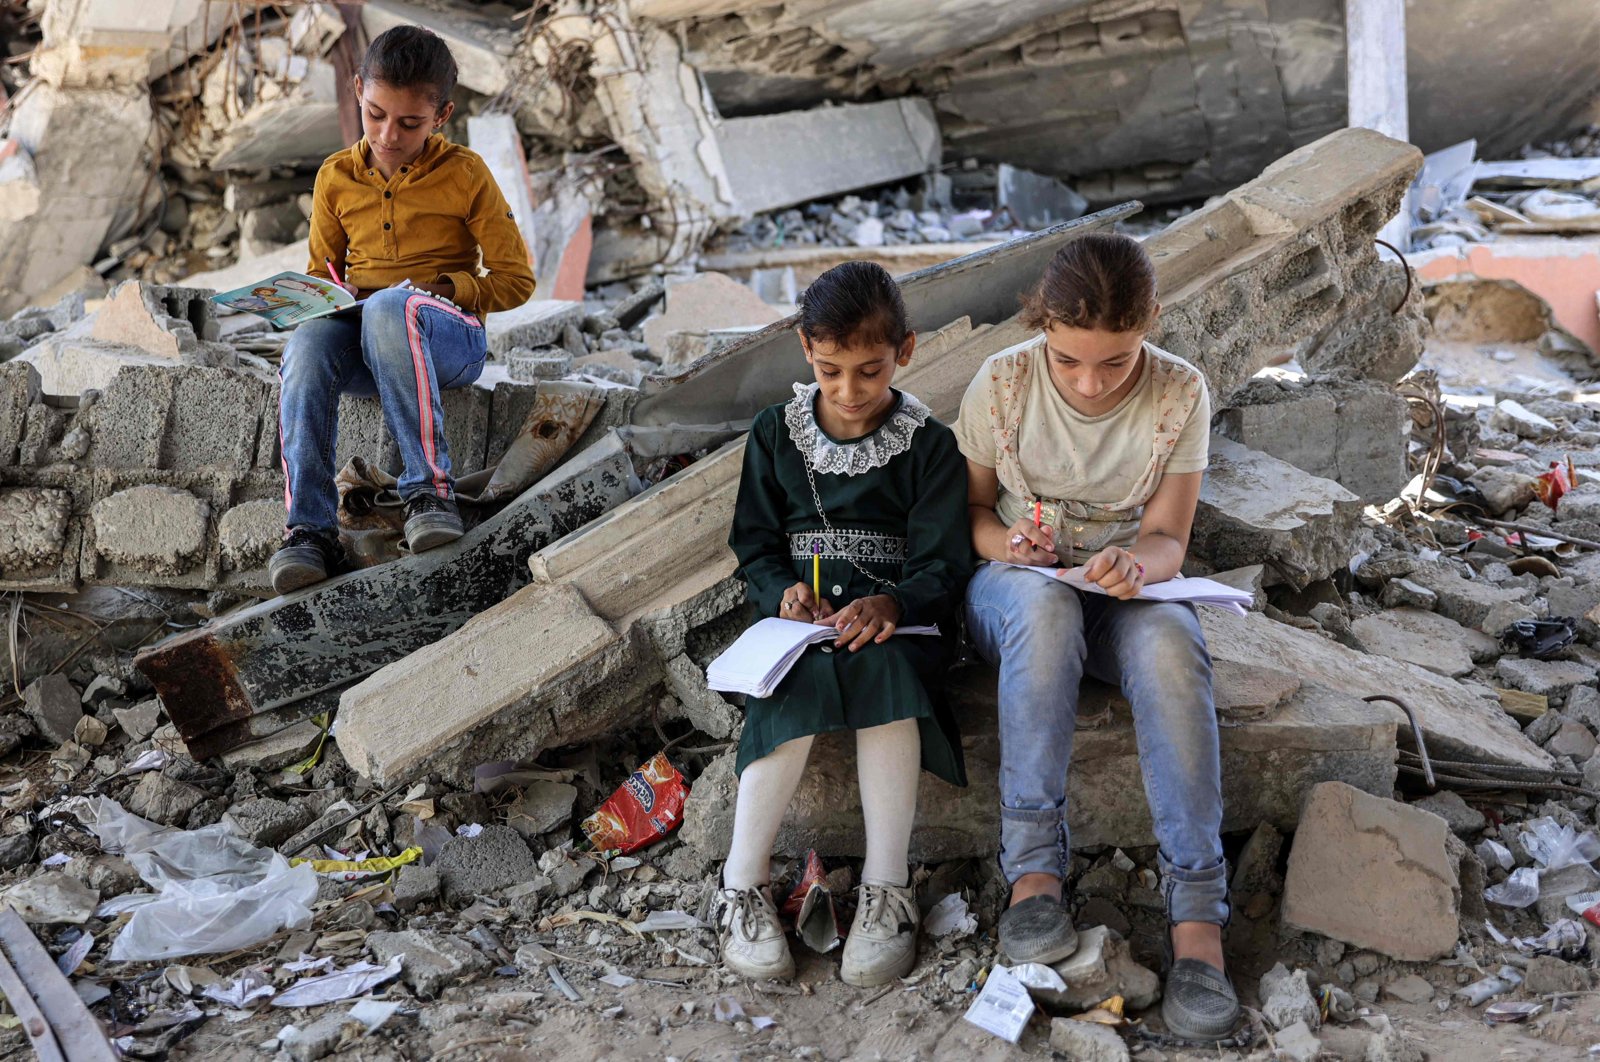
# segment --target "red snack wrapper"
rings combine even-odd
[[[1551,461],[1549,471],[1535,477],[1534,486],[1538,498],[1553,511],[1557,510],[1559,499],[1572,489],[1572,471],[1569,457],[1566,466],[1561,462]]]
[[[592,814],[579,825],[597,850],[617,850],[625,854],[639,850],[664,837],[681,824],[683,807],[689,789],[682,776],[662,752],[654,756],[636,771]]]

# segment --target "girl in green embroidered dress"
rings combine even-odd
[[[952,432],[913,396],[890,387],[896,368],[909,364],[915,348],[899,289],[881,266],[850,261],[820,276],[803,295],[798,334],[816,381],[796,386],[793,400],[761,410],[752,424],[729,541],[758,614],[833,626],[839,638],[805,653],[770,697],[749,699],[736,767],[740,774],[732,847],[725,867],[721,922],[724,960],[731,970],[751,978],[792,977],[793,963],[771,898],[768,867],[777,830],[802,776],[816,733],[854,730],[867,845],[855,923],[843,951],[841,977],[854,985],[877,985],[906,974],[915,962],[918,907],[908,880],[907,856],[921,768],[959,786],[966,780],[958,734],[939,690],[947,657],[942,637],[892,635],[899,624],[940,624],[951,634],[973,560],[966,530],[966,469]],[[813,552],[820,553],[820,596],[812,588]]]

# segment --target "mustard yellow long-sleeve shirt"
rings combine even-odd
[[[407,279],[419,285],[449,280],[454,286],[453,301],[464,309],[481,314],[515,308],[530,299],[535,287],[528,250],[504,197],[486,164],[473,152],[434,133],[419,157],[386,180],[370,160],[366,138],[326,159],[316,176],[310,233],[308,274],[329,277],[324,258],[331,259],[343,280],[365,291],[385,288]]]

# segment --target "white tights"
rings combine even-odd
[[[859,782],[867,842],[861,881],[875,885],[904,886],[908,883],[908,853],[920,772],[920,737],[917,719],[906,719],[856,731]],[[732,845],[724,870],[724,886],[733,889],[769,884],[771,852],[782,820],[802,777],[814,738],[807,736],[784,743],[767,756],[747,766],[739,778]]]

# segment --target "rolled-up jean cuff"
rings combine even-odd
[[[1225,859],[1208,868],[1190,869],[1177,866],[1158,854],[1158,864],[1162,877],[1168,922],[1173,923],[1193,921],[1227,926],[1231,915],[1228,890],[1228,867]]]
[[[1060,807],[1040,809],[1014,809],[1001,805],[1001,851],[999,855],[1000,866],[1008,882],[1013,882],[1027,873],[1046,873],[1065,880],[1068,867],[1068,859],[1064,829],[1064,809]]]

